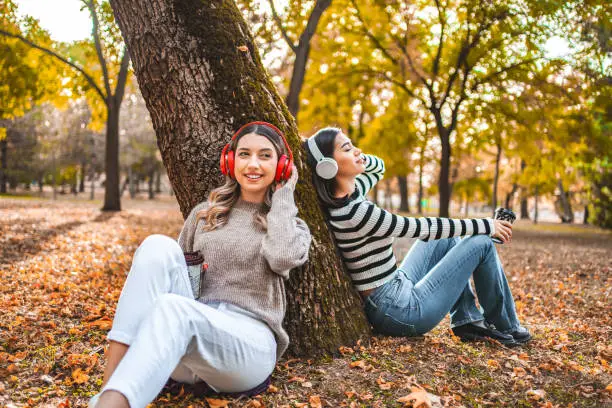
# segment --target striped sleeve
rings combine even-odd
[[[364,154],[365,160],[365,171],[357,176],[355,185],[361,195],[365,196],[369,190],[373,188],[375,184],[383,178],[385,170],[384,161],[376,156]]]
[[[330,219],[330,224],[336,238],[337,242],[351,241],[358,237],[409,237],[427,241],[460,236],[479,235],[494,235],[494,225],[492,219],[458,219],[431,217],[423,217],[417,218],[399,216],[384,210],[369,201],[365,200],[354,205],[346,214],[332,215]]]

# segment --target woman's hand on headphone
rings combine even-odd
[[[275,190],[276,191],[285,186],[288,186],[293,192],[295,189],[295,187],[297,183],[298,178],[298,174],[297,167],[293,164],[290,177],[286,182],[277,184]]]

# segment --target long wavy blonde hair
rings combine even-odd
[[[225,183],[221,186],[212,190],[208,198],[208,207],[196,213],[196,220],[204,219],[205,223],[203,227],[203,231],[211,231],[221,227],[227,223],[230,211],[233,206],[238,200],[240,196],[240,186],[238,182],[229,176],[225,176]],[[277,132],[271,128],[261,124],[254,124],[243,129],[230,143],[230,149],[235,152],[237,147],[238,142],[242,136],[252,133],[265,137],[271,141],[279,158],[282,154],[288,154],[285,146]],[[267,225],[266,216],[271,207],[272,197],[277,183],[273,182],[268,188],[263,202],[259,210],[255,213],[254,218],[255,222],[265,230],[267,230]]]

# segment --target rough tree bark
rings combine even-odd
[[[111,4],[129,50],[137,80],[150,113],[165,167],[184,217],[198,203],[204,200],[210,191],[222,181],[218,166],[221,149],[240,125],[253,120],[264,120],[274,123],[284,131],[293,149],[300,178],[296,191],[296,199],[301,217],[308,222],[313,238],[309,263],[293,272],[287,284],[288,304],[285,326],[291,339],[290,354],[301,356],[336,352],[339,345],[352,343],[370,331],[362,311],[360,298],[354,290],[336,254],[314,192],[295,123],[263,67],[252,36],[237,7],[232,0],[111,0]]]

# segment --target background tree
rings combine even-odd
[[[51,46],[37,43],[37,38],[28,37],[14,31],[12,27],[0,26],[0,34],[10,38],[17,39],[30,46],[47,54],[68,65],[81,74],[82,82],[76,86],[89,94],[95,94],[102,103],[106,129],[105,171],[106,175],[104,203],[103,210],[116,211],[121,210],[119,191],[119,122],[120,108],[128,76],[129,56],[126,49],[120,42],[120,34],[118,28],[114,25],[112,11],[108,2],[104,1],[100,3],[94,0],[83,0],[83,4],[90,12],[92,20],[92,26],[93,48],[97,59],[98,75],[93,74],[93,70],[73,62],[92,55],[78,47],[71,50],[63,50],[68,54],[73,54],[68,57],[61,56],[62,50],[55,50]]]
[[[554,17],[561,6],[547,3],[545,8],[535,2],[528,2],[521,5],[502,2],[451,1],[384,2],[350,0],[349,7],[353,15],[346,25],[347,30],[356,31],[361,30],[378,51],[380,65],[363,67],[359,71],[368,73],[396,85],[401,90],[420,102],[422,108],[431,114],[441,143],[439,184],[440,204],[439,216],[448,216],[450,197],[450,163],[453,132],[462,116],[465,103],[477,103],[478,97],[491,91],[491,84],[513,78],[518,82],[528,77],[528,72],[535,67],[535,62],[544,58],[542,43],[548,34],[543,26],[535,22]]]

